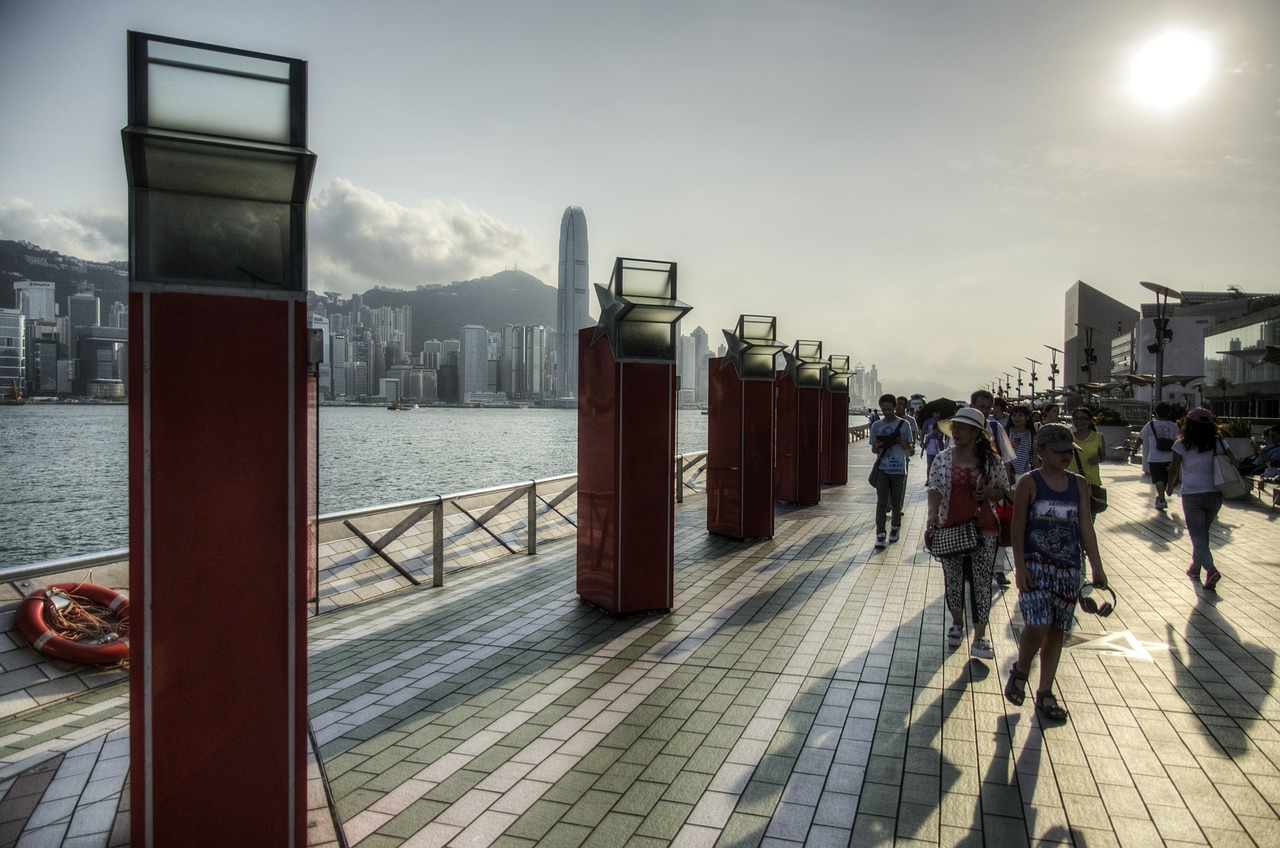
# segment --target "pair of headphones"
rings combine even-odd
[[[1079,591],[1079,606],[1084,612],[1102,617],[1106,617],[1112,614],[1118,604],[1118,600],[1114,590],[1108,587],[1099,587],[1087,582]],[[1095,596],[1095,592],[1104,592],[1110,594],[1110,601],[1103,599],[1101,604]]]

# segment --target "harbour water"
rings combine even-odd
[[[553,476],[576,471],[576,410],[526,409],[423,408],[395,413],[380,407],[324,407],[320,409],[320,512],[330,513]],[[0,567],[127,547],[127,408],[122,405],[31,404],[0,409]],[[685,454],[706,448],[706,416],[695,410],[681,410],[678,419],[678,451]]]

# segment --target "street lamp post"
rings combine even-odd
[[[1077,328],[1085,330],[1085,346],[1083,350],[1083,364],[1080,365],[1081,370],[1086,372],[1086,383],[1093,383],[1093,365],[1098,361],[1093,344],[1093,334],[1094,328],[1088,325],[1077,323]],[[1090,395],[1090,390],[1086,389],[1086,399]]]
[[[1006,395],[1011,394],[1012,390],[1012,379],[1013,375],[1008,373],[1009,372],[1004,372],[1003,375],[1005,379],[1004,385]]]
[[[1035,388],[1036,374],[1035,367],[1041,363],[1029,357],[1026,359],[1030,362],[1032,366],[1030,370],[1030,385],[1032,406],[1034,406],[1035,400]]]
[[[1153,344],[1148,346],[1148,351],[1154,353],[1156,358],[1153,404],[1163,400],[1163,372],[1164,348],[1172,338],[1172,331],[1168,328],[1169,316],[1168,298],[1172,296],[1181,300],[1181,295],[1178,291],[1156,283],[1145,281],[1139,281],[1141,286],[1153,292],[1156,296],[1156,317],[1154,318],[1155,340]]]
[[[1051,392],[1056,394],[1056,377],[1059,372],[1059,367],[1057,363],[1057,355],[1064,352],[1050,345],[1043,345],[1051,351],[1050,374]]]
[[[1018,393],[1017,398],[1021,401],[1023,390],[1023,374],[1025,370],[1017,366],[1013,366],[1018,375],[1017,383]]]

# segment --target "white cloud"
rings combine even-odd
[[[114,261],[127,259],[127,220],[124,212],[101,206],[86,206],[63,212],[42,213],[32,202],[16,197],[0,203],[0,238],[11,240],[25,240],[44,248],[78,258],[99,261]]]
[[[313,289],[353,293],[379,285],[409,289],[425,283],[443,283],[489,275],[514,265],[547,281],[552,267],[529,235],[459,201],[424,201],[416,207],[405,207],[342,179],[336,179],[312,198],[309,213],[310,284]]]

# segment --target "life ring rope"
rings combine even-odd
[[[35,650],[51,658],[84,664],[127,666],[129,654],[129,603],[126,597],[108,588],[88,583],[87,579],[79,583],[60,583],[32,593],[22,600],[16,612],[16,626]],[[66,599],[63,604],[56,599]]]

